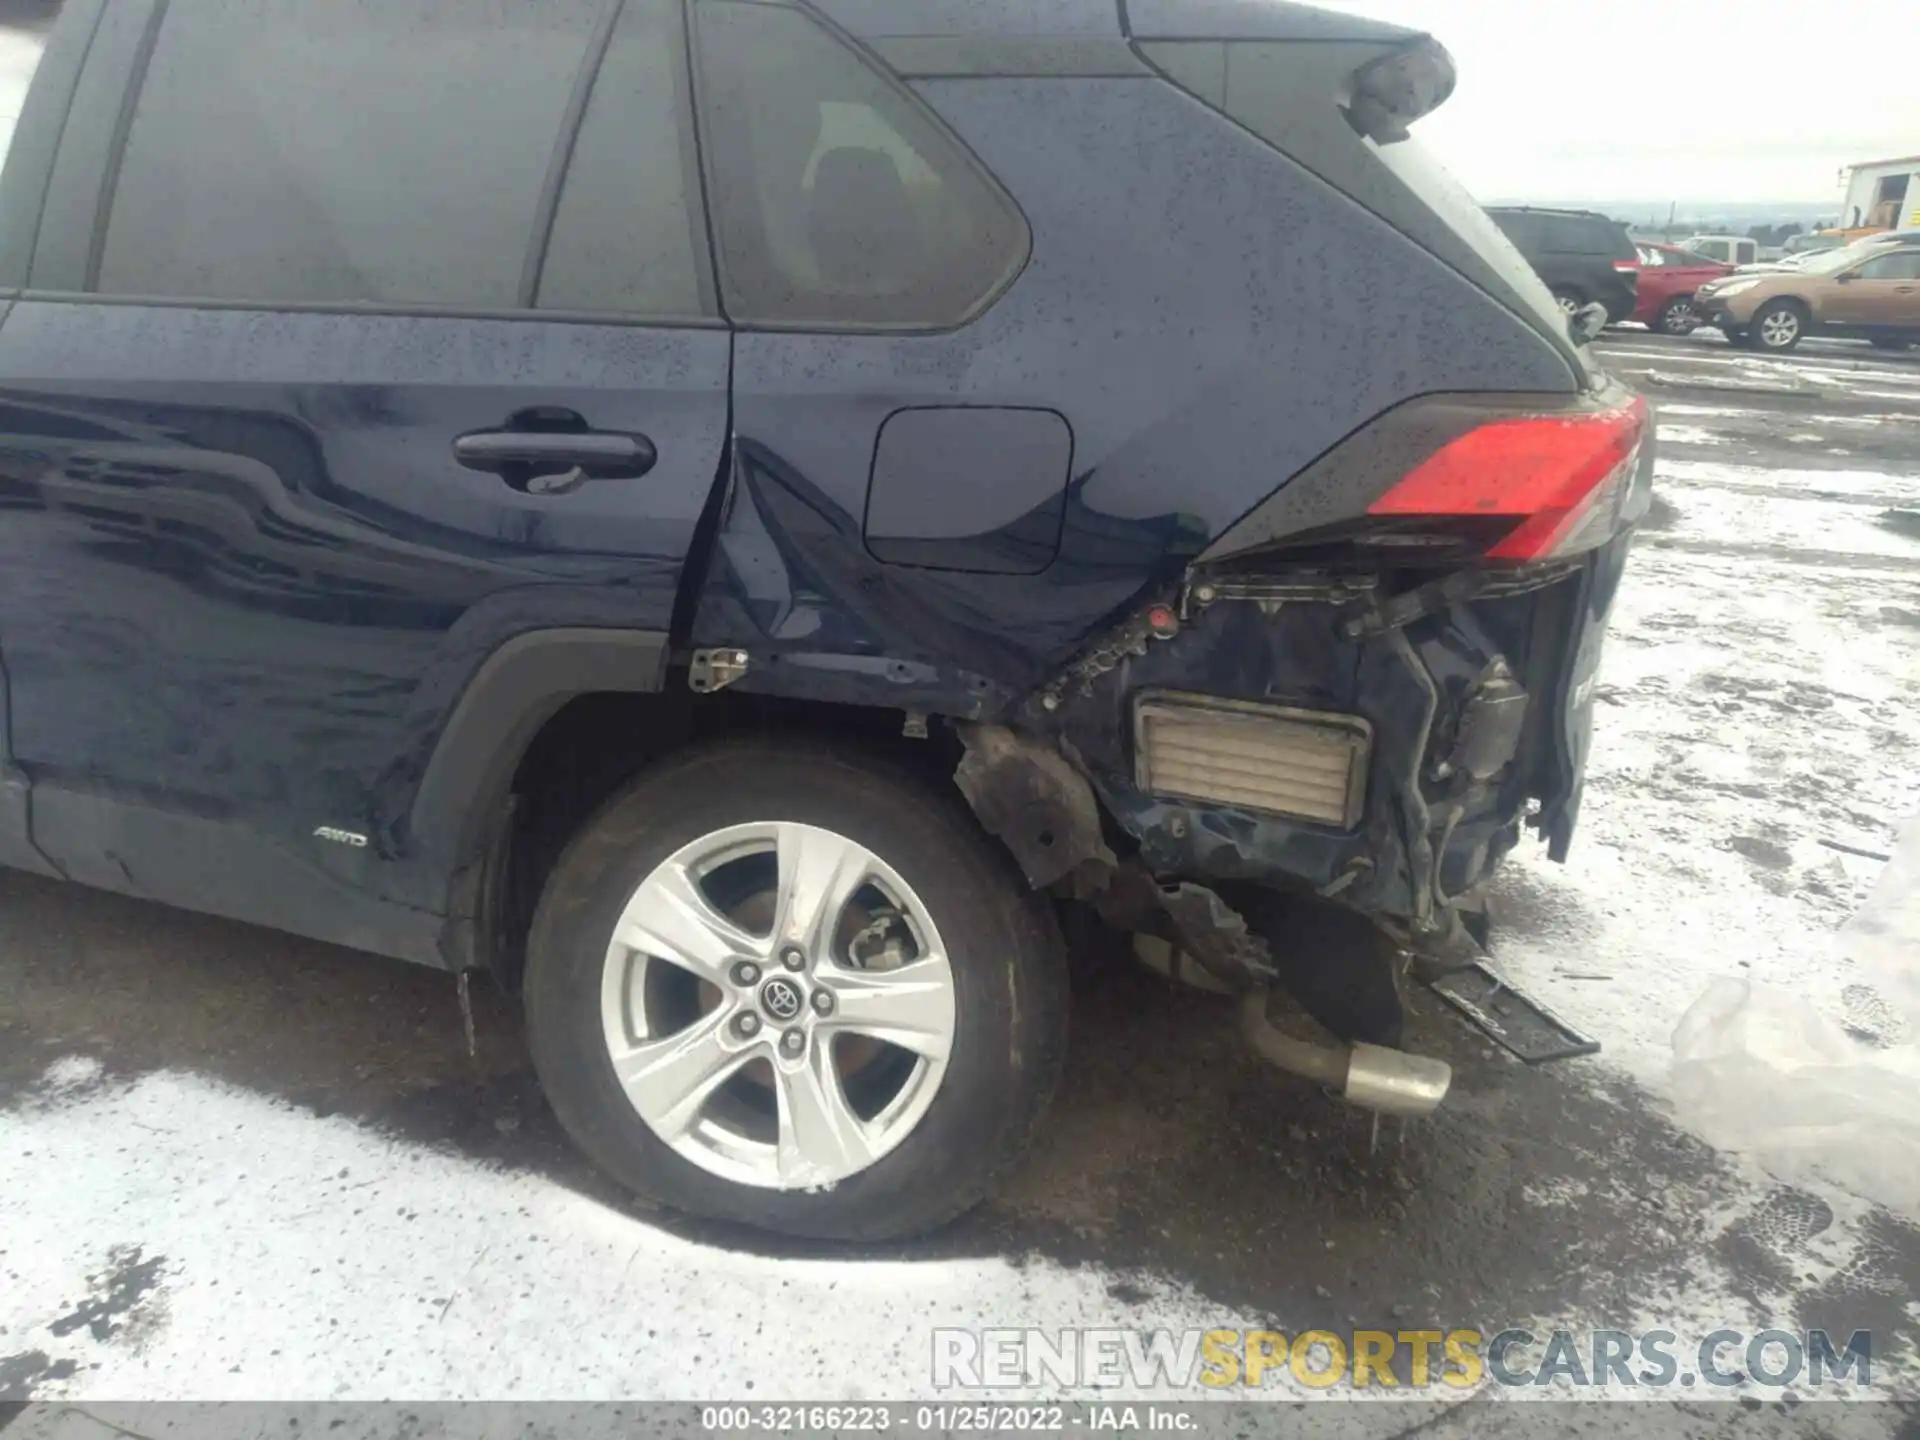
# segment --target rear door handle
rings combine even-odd
[[[644,434],[588,429],[580,416],[565,410],[519,411],[504,428],[471,432],[456,437],[452,449],[457,462],[468,469],[498,475],[516,490],[541,494],[565,493],[592,479],[636,479],[654,469],[659,458],[653,442]]]

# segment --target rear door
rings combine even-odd
[[[1822,319],[1838,323],[1899,331],[1920,330],[1920,248],[1881,255],[1856,267],[1845,277],[1829,282],[1822,308]]]
[[[679,0],[339,4],[329,0],[117,0],[105,11],[54,166],[28,290],[0,329],[0,625],[11,665],[14,754],[34,779],[35,839],[76,878],[295,927],[261,890],[315,871],[431,908],[433,887],[409,894],[380,863],[405,849],[406,806],[451,709],[488,655],[526,634],[589,626],[659,637],[662,653],[682,568],[725,447],[730,339],[717,314],[701,212]],[[643,688],[658,674],[607,675],[606,688]]]

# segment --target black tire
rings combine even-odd
[[[1588,302],[1580,292],[1570,287],[1555,287],[1552,292],[1562,311],[1570,318],[1581,310]]]
[[[1895,336],[1875,336],[1870,338],[1870,343],[1874,348],[1892,352],[1904,352],[1909,350],[1913,344],[1911,340]]]
[[[1796,350],[1806,335],[1809,317],[1805,307],[1797,300],[1781,299],[1766,303],[1754,315],[1747,328],[1749,348],[1768,354],[1786,354]],[[1789,316],[1794,323],[1790,333],[1784,340],[1769,339],[1769,323],[1782,320]]]
[[[952,1220],[982,1200],[1025,1145],[1051,1097],[1065,1053],[1068,994],[1064,949],[1054,915],[959,802],[902,770],[834,749],[754,741],[722,744],[680,756],[642,775],[598,813],[567,848],[548,880],[529,939],[524,996],[532,1057],[550,1103],[569,1134],[594,1162],[648,1204],[800,1237],[872,1242],[921,1234]],[[615,1076],[600,1021],[601,974],[614,923],[640,881],[680,848],[730,825],[783,820],[832,829],[879,855],[917,893],[939,931],[954,975],[955,1036],[940,1088],[913,1132],[872,1165],[823,1190],[781,1190],[730,1181],[701,1168],[666,1145],[633,1108]]]
[[[1693,308],[1693,296],[1675,296],[1665,302],[1656,317],[1653,329],[1662,334],[1679,337],[1690,335],[1699,325],[1699,319]]]

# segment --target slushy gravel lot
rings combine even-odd
[[[1492,1051],[1423,992],[1410,1044],[1456,1065],[1456,1094],[1433,1120],[1381,1128],[1243,1053],[1229,1007],[1108,957],[1079,956],[1072,1056],[1060,1100],[1024,1169],[989,1207],[933,1240],[877,1253],[805,1249],[635,1213],[576,1159],[537,1096],[508,999],[477,990],[478,1055],[470,1058],[449,978],[240,926],[11,874],[0,877],[0,1397],[72,1402],[239,1398],[905,1397],[928,1394],[934,1328],[977,1325],[1434,1329],[1532,1327],[1873,1331],[1872,1392],[1920,1397],[1920,1233],[1914,1213],[1840,1163],[1800,1167],[1712,1148],[1673,1097],[1674,1024],[1717,976],[1770,985],[1879,1045],[1905,1041],[1899,1017],[1838,940],[1920,797],[1920,360],[1832,342],[1780,361],[1730,351],[1713,331],[1674,341],[1624,330],[1599,348],[1656,405],[1662,442],[1656,509],[1637,547],[1604,667],[1588,803],[1569,866],[1527,847],[1504,874],[1496,900],[1495,964],[1606,1047],[1601,1056],[1531,1071]],[[1795,1425],[1810,1392],[1747,1386],[1748,1410],[1702,1406],[1691,1426]],[[1489,1388],[1431,1432],[1485,1435],[1501,1428]],[[1857,1141],[1882,1172],[1920,1161],[1869,1131]],[[1407,1422],[1373,1406],[1354,1408],[1355,1433],[1398,1434]],[[1850,1428],[1897,1434],[1902,1418],[1889,1410],[1849,1416]]]

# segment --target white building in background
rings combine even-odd
[[[1840,220],[1840,229],[1871,227],[1894,229],[1920,229],[1920,154],[1898,159],[1853,165],[1846,173],[1846,196]]]

